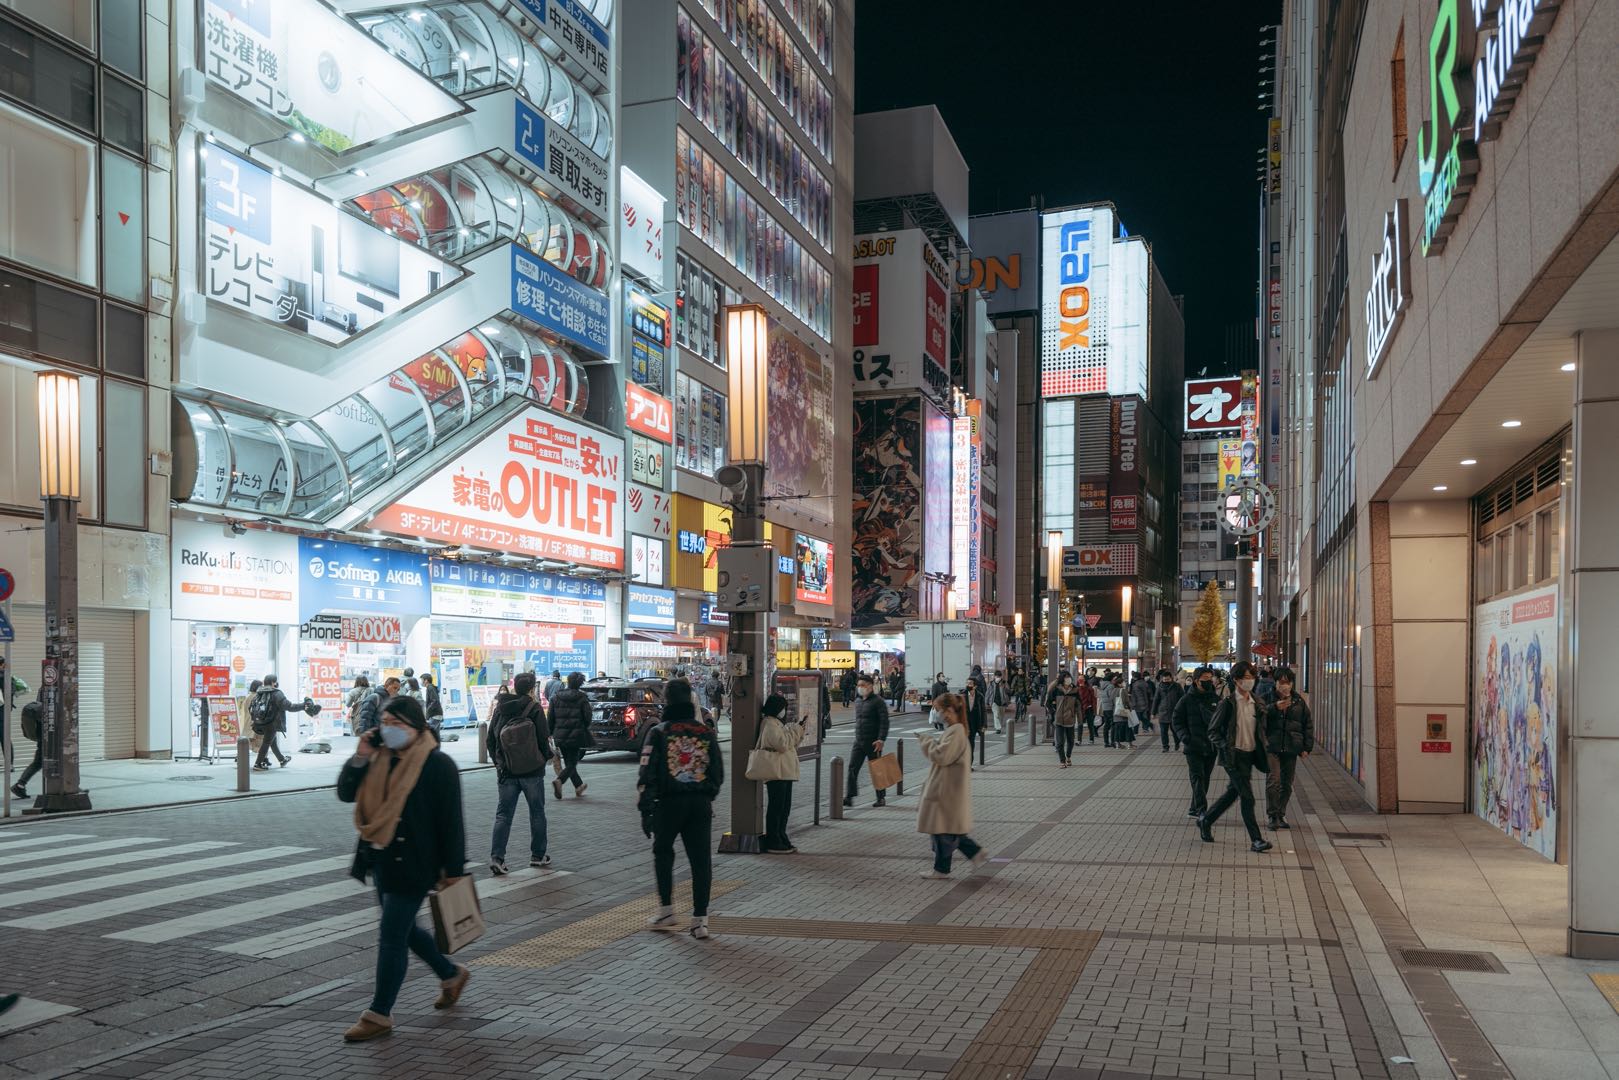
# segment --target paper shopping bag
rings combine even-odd
[[[442,953],[452,954],[480,937],[486,928],[471,875],[450,879],[429,895],[436,944]]]
[[[869,774],[872,785],[879,790],[897,786],[902,781],[902,773],[896,755],[892,753],[887,753],[869,761]]]

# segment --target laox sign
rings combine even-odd
[[[1405,246],[1406,200],[1402,199],[1385,215],[1382,244],[1373,256],[1371,280],[1364,301],[1366,325],[1366,379],[1374,378],[1386,356],[1395,333],[1411,300],[1411,286],[1408,273],[1408,257]]]

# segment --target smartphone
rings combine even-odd
[[[372,747],[378,749],[382,748],[383,742],[381,735],[380,730],[374,729],[364,736]]]

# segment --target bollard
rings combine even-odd
[[[844,765],[843,758],[834,756],[830,766],[829,792],[830,806],[830,818],[834,820],[843,820]]]
[[[978,747],[978,763],[981,768],[987,765],[987,737],[981,728],[977,739]]]
[[[240,737],[237,742],[236,764],[237,768],[237,776],[236,791],[241,792],[248,792],[250,788],[251,762],[251,741]]]
[[[480,721],[478,725],[478,756],[479,764],[489,764],[487,740],[488,725],[486,721]]]
[[[904,740],[901,738],[896,741],[895,751],[900,773],[900,778],[896,788],[897,797],[905,795],[904,786],[904,776],[905,772],[904,757]]]
[[[1026,721],[1028,725],[1027,734],[1027,738],[1028,746],[1032,749],[1036,744],[1036,721],[1032,710],[1026,710],[1025,715]]]
[[[1006,741],[1006,755],[1009,757],[1015,755],[1015,731],[1016,721],[1012,720],[1007,723],[1005,731]]]

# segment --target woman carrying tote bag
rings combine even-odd
[[[987,861],[988,853],[968,835],[972,827],[971,782],[971,754],[965,705],[961,696],[947,693],[934,698],[931,720],[944,728],[940,733],[922,732],[917,735],[918,744],[930,762],[930,770],[921,795],[918,817],[918,831],[931,837],[934,859],[933,869],[922,874],[926,878],[949,879],[953,854],[958,849],[976,865]]]
[[[770,694],[761,707],[762,717],[757,748],[749,754],[747,778],[765,784],[767,800],[764,834],[760,842],[760,852],[793,853],[797,850],[788,836],[787,825],[791,810],[793,786],[800,776],[798,748],[806,734],[803,720],[786,724],[782,719],[789,703],[781,694]]]

